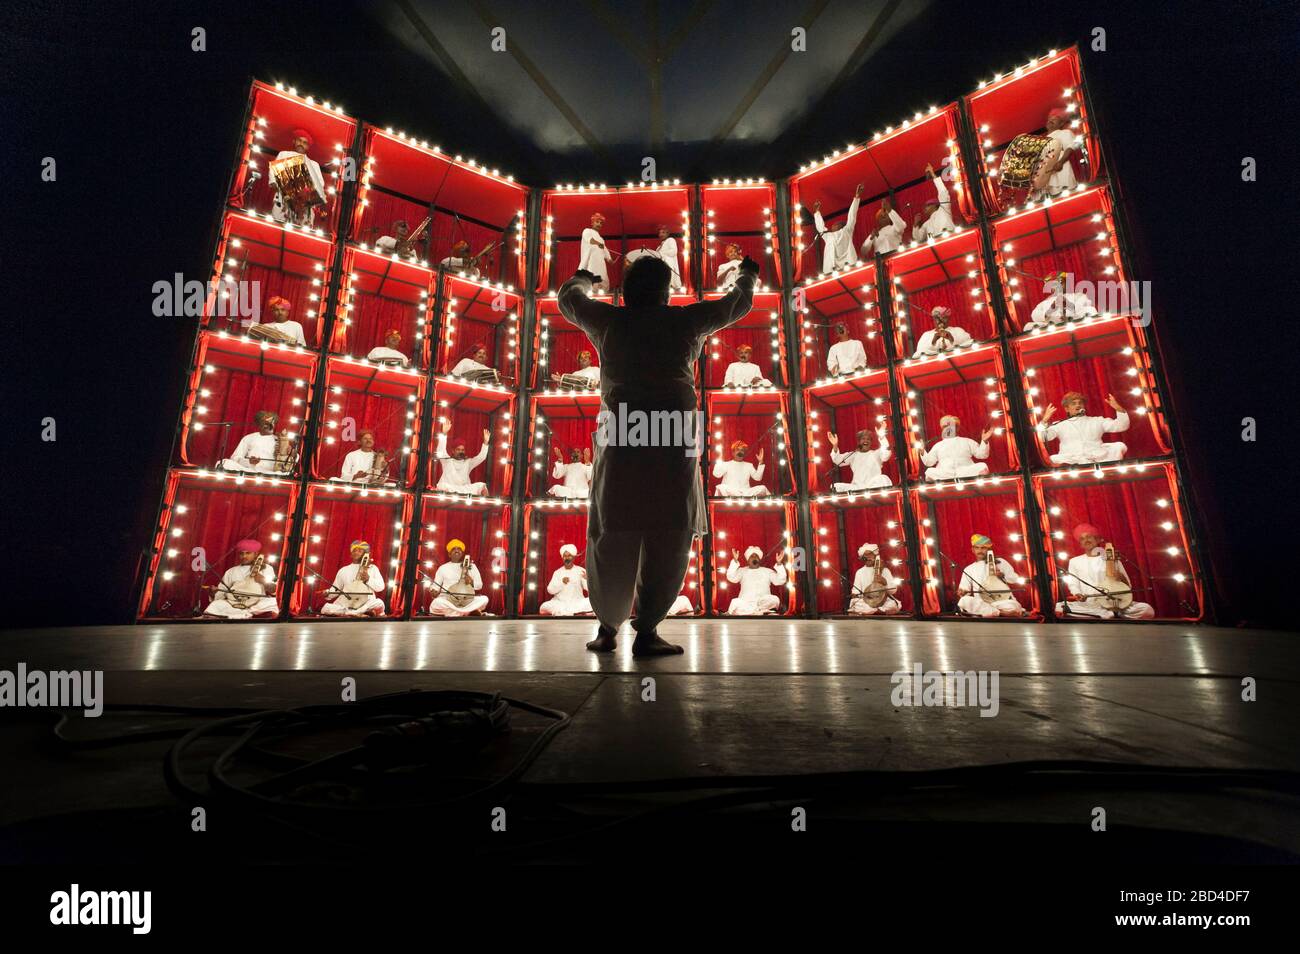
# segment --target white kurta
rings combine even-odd
[[[364,479],[365,474],[373,467],[375,455],[373,451],[368,451],[356,449],[347,454],[343,461],[341,471],[341,478],[345,480]]]
[[[855,575],[847,612],[859,615],[893,615],[899,613],[902,609],[900,601],[894,596],[900,584],[892,575],[887,567],[881,566],[881,578],[889,594],[888,598],[878,607],[872,607],[861,597],[875,578],[875,569],[873,565],[868,564],[860,567]]]
[[[895,210],[891,209],[888,213],[890,224],[879,229],[875,234],[874,240],[868,240],[863,243],[863,252],[870,257],[876,254],[888,254],[901,246],[905,238],[907,227],[905,222]]]
[[[465,607],[458,607],[443,592],[461,579],[462,563],[449,561],[441,565],[434,574],[435,594],[428,609],[431,614],[443,616],[464,616],[481,612],[485,609],[489,601],[487,595],[477,594]],[[482,580],[477,566],[471,563],[470,572],[470,581],[475,591],[482,589]]]
[[[836,482],[832,484],[834,492],[847,492],[892,486],[892,481],[889,476],[882,473],[882,464],[890,459],[891,453],[887,441],[882,439],[879,448],[875,450],[862,451],[855,448],[846,452],[831,451],[832,462],[837,466],[849,465],[852,475],[851,482]]]
[[[466,375],[471,373],[492,370],[490,366],[481,363],[469,357],[464,357],[451,369],[451,375]]]
[[[570,372],[571,375],[583,378],[594,388],[599,385],[600,377],[600,369],[597,365],[592,365],[587,367]]]
[[[924,332],[919,340],[913,357],[922,357],[940,354],[955,348],[971,344],[973,340],[972,336],[963,329],[950,325],[947,330],[952,334],[952,343],[945,341],[937,345],[935,341],[936,333],[935,329]]]
[[[727,611],[728,615],[765,615],[773,613],[780,608],[780,597],[771,594],[771,586],[784,586],[788,580],[784,563],[778,564],[773,568],[742,566],[733,558],[726,572],[726,580],[732,584],[739,584],[741,590],[731,601]]]
[[[276,454],[277,437],[273,434],[267,436],[260,433],[251,433],[242,438],[231,456],[221,462],[222,469],[234,471],[244,471],[262,473],[283,473],[285,469],[275,460]],[[258,463],[253,464],[251,459],[258,458]]]
[[[742,259],[724,261],[717,269],[717,291],[727,291],[733,286],[738,275]]]
[[[280,322],[260,322],[252,327],[260,327],[273,330],[289,338],[291,343],[295,343],[301,347],[306,347],[303,325],[293,319]]]
[[[393,236],[385,235],[376,240],[375,246],[378,251],[388,254],[392,254],[397,253],[397,247],[398,240]],[[413,260],[417,257],[416,250],[413,246],[407,249],[404,253],[398,253],[403,258],[409,260]]]
[[[713,476],[722,480],[714,492],[717,496],[740,497],[750,497],[763,496],[769,493],[766,487],[760,484],[751,485],[751,481],[758,481],[762,479],[765,465],[756,466],[747,461],[733,460],[721,460],[714,463]]]
[[[1155,616],[1154,608],[1148,603],[1135,601],[1122,611],[1117,612],[1105,608],[1097,598],[1101,583],[1106,576],[1104,555],[1081,554],[1070,559],[1063,579],[1072,597],[1071,601],[1057,603],[1057,613],[1064,614],[1083,615],[1106,619],[1118,617],[1128,619],[1151,619]],[[1131,588],[1130,579],[1122,563],[1116,560],[1117,575]]]
[[[1068,157],[1060,170],[1052,174],[1048,181],[1045,192],[1050,195],[1055,195],[1065,190],[1074,188],[1077,182],[1072,164]],[[1062,152],[1078,148],[1080,140],[1077,134],[1071,128],[1065,127],[1046,134],[1056,141]]]
[[[679,594],[669,610],[667,615],[671,616],[682,615],[693,615],[695,611],[690,599],[685,594]]]
[[[309,205],[297,216],[292,215],[273,179],[271,183],[274,194],[272,212],[273,220],[281,223],[290,222],[299,226],[312,226],[312,209]],[[326,193],[320,165],[308,156],[306,164],[309,176],[321,200],[326,201]],[[276,160],[302,154],[293,150],[285,150],[277,153]]]
[[[1119,411],[1114,418],[1081,415],[1044,426],[1040,424],[1038,430],[1044,442],[1059,439],[1058,452],[1049,456],[1053,464],[1087,464],[1118,461],[1127,453],[1127,445],[1121,441],[1107,442],[1102,440],[1103,435],[1109,433],[1120,433],[1129,430],[1130,420],[1126,411]]]
[[[489,443],[485,441],[478,454],[471,458],[459,460],[449,456],[447,447],[448,439],[446,434],[440,433],[437,438],[435,452],[441,466],[441,473],[436,489],[472,495],[483,495],[487,493],[487,486],[485,482],[472,482],[470,478],[472,471],[484,462],[489,452]]]
[[[585,569],[575,564],[571,569],[561,566],[555,570],[546,590],[553,597],[539,605],[539,612],[544,615],[567,616],[590,614],[594,612],[587,594],[587,578]],[[569,583],[563,582],[567,576]]]
[[[372,361],[391,360],[395,360],[399,361],[404,365],[409,363],[408,357],[400,351],[383,346],[379,346],[372,349],[367,355],[367,359]]]
[[[453,271],[463,271],[468,269],[468,274],[475,278],[479,277],[480,272],[477,266],[472,264],[473,260],[469,258],[449,256],[440,261],[441,265]]]
[[[814,212],[814,223],[816,232],[823,240],[824,244],[822,261],[822,272],[829,272],[836,268],[850,267],[858,262],[858,256],[854,246],[853,237],[860,200],[855,196],[850,205],[844,225],[834,230],[828,230],[820,211]]]
[[[832,344],[827,354],[827,368],[832,375],[847,374],[867,367],[867,359],[865,349],[861,341],[854,338]]]
[[[941,438],[928,452],[921,454],[921,461],[928,468],[925,475],[927,480],[965,479],[984,475],[989,472],[988,464],[982,462],[990,456],[990,445],[986,442],[981,443],[966,437]]]
[[[767,386],[772,383],[764,378],[760,369],[754,362],[746,362],[736,361],[729,364],[725,374],[724,386],[751,386],[758,385]]]
[[[341,594],[321,608],[322,615],[335,616],[348,616],[381,615],[385,610],[385,605],[378,595],[384,591],[384,579],[373,561],[368,568],[368,573],[364,581],[374,595],[355,610],[350,608],[347,596]],[[338,570],[333,582],[334,590],[339,591],[358,578],[360,568],[359,564],[349,563]]]
[[[986,601],[979,587],[987,583],[988,575],[986,563],[981,560],[968,565],[964,570],[958,586],[959,599],[958,608],[968,614],[989,618],[1001,615],[1008,616],[1019,616],[1024,614],[1023,608],[1012,594],[992,604]],[[1017,579],[1018,575],[1007,561],[997,557],[996,562],[1004,580],[1009,586]]]
[[[608,288],[609,282],[607,263],[612,257],[612,253],[606,248],[602,248],[594,243],[603,242],[603,238],[595,228],[588,227],[583,230],[580,241],[580,255],[578,270],[585,270],[598,276],[599,282]]]
[[[680,290],[685,288],[681,278],[677,243],[675,237],[669,236],[659,246],[657,250],[660,258],[667,264],[672,272],[671,285],[673,290]]]
[[[562,482],[550,487],[548,493],[552,496],[564,498],[576,498],[585,499],[589,497],[593,465],[582,462],[570,462],[556,461],[552,471],[553,478]]]
[[[1025,326],[1024,330],[1028,331],[1051,324],[1059,324],[1071,319],[1081,318],[1097,314],[1096,309],[1086,294],[1075,292],[1073,293],[1051,294],[1035,306],[1031,314],[1031,319]]]
[[[935,238],[948,231],[954,230],[956,225],[951,213],[951,198],[942,178],[937,176],[934,180],[939,208],[924,222],[913,229],[913,239],[917,241],[924,241],[928,238]]]
[[[224,592],[250,576],[251,566],[242,564],[229,568],[223,575],[220,586],[214,592],[214,599],[204,611],[205,615],[215,616],[230,619],[247,619],[256,616],[277,615],[279,610],[278,604],[274,597],[275,571],[269,566],[264,566],[261,575],[261,580],[266,586],[270,595],[258,598],[246,609],[237,608],[229,599],[229,594]]]

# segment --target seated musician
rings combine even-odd
[[[320,165],[308,155],[308,151],[314,144],[314,139],[308,131],[301,127],[292,131],[292,149],[280,151],[274,159],[280,160],[300,155],[304,157],[307,173],[321,205],[326,202],[326,191]],[[283,196],[273,175],[270,183],[274,193],[272,211],[272,218],[279,223],[289,223],[303,227],[312,227],[315,206],[306,203],[296,209],[292,207],[290,201]]]
[[[561,616],[594,615],[594,610],[587,595],[588,587],[586,570],[581,566],[576,565],[577,548],[572,544],[564,544],[559,550],[564,565],[555,570],[546,589],[552,598],[541,603],[538,610],[542,615]]]
[[[368,360],[387,363],[394,363],[404,367],[409,365],[409,359],[398,347],[401,341],[400,332],[396,329],[389,329],[384,336],[384,345],[373,348],[366,356]]]
[[[725,246],[724,253],[727,259],[717,268],[716,279],[716,289],[721,292],[729,291],[735,283],[740,271],[740,266],[744,258],[743,252],[740,246],[734,243],[729,243]]]
[[[389,481],[387,452],[381,449],[376,450],[374,431],[364,428],[358,435],[359,447],[348,453],[343,459],[340,476],[344,480],[372,484],[383,484]]]
[[[451,254],[441,260],[440,265],[455,271],[465,271],[471,278],[480,278],[480,273],[476,256],[472,256],[469,242],[465,240],[459,240],[452,245]]]
[[[936,355],[951,351],[955,348],[970,345],[973,341],[972,335],[959,327],[950,326],[951,310],[944,306],[936,306],[930,311],[936,327],[923,333],[918,341],[916,350],[913,357],[918,358]]]
[[[1134,601],[1121,608],[1109,609],[1106,595],[1108,587],[1128,590],[1127,597],[1132,597],[1132,582],[1121,561],[1116,557],[1109,568],[1105,542],[1100,531],[1093,525],[1082,523],[1074,528],[1073,535],[1082,550],[1081,554],[1070,558],[1066,571],[1062,576],[1070,595],[1070,600],[1057,603],[1056,610],[1059,615],[1079,615],[1105,619],[1120,618],[1134,620],[1152,619],[1155,615],[1154,609],[1149,603]]]
[[[417,250],[414,242],[410,240],[410,231],[408,222],[402,218],[392,223],[394,235],[381,235],[375,242],[376,250],[386,254],[396,254],[405,259],[414,261],[418,258]]]
[[[1032,311],[1030,320],[1023,328],[1027,332],[1062,324],[1068,321],[1098,315],[1097,310],[1088,296],[1081,292],[1066,292],[1068,273],[1060,272],[1045,279],[1043,290],[1047,297],[1037,304]]]
[[[458,539],[453,539],[446,546],[448,561],[439,566],[433,579],[435,594],[429,605],[429,613],[440,616],[460,617],[476,614],[482,614],[489,602],[488,596],[477,593],[483,586],[481,575],[477,567],[467,555],[465,544]]]
[[[976,561],[963,569],[958,588],[958,609],[965,614],[987,618],[1002,616],[1013,617],[1025,616],[1025,611],[1009,588],[1011,582],[1018,579],[1014,569],[1008,562],[999,557],[995,557],[995,569],[990,570],[988,557],[992,549],[992,541],[987,535],[976,533],[971,536],[971,549]]]
[[[936,238],[957,228],[951,213],[951,199],[942,177],[935,173],[932,164],[927,164],[925,171],[934,183],[936,194],[935,199],[927,201],[924,206],[924,211],[916,215],[912,229],[912,238],[917,241],[924,241],[929,238]]]
[[[557,446],[554,451],[556,458],[551,477],[562,482],[552,486],[547,490],[550,496],[569,499],[585,499],[589,498],[593,467],[590,447],[582,450],[576,447],[571,449],[569,462],[565,464],[562,450]]]
[[[1080,138],[1071,127],[1068,110],[1057,107],[1049,111],[1046,120],[1046,135],[1055,141],[1059,147],[1057,156],[1051,168],[1051,174],[1044,191],[1048,195],[1054,196],[1073,188],[1078,184],[1070,158],[1071,154],[1080,147]]]
[[[740,564],[740,551],[733,548],[732,559],[726,571],[726,580],[733,585],[739,584],[740,590],[732,599],[727,610],[727,615],[770,615],[780,609],[780,597],[771,593],[771,586],[781,587],[787,584],[787,576],[784,551],[776,556],[772,569],[761,565],[763,553],[759,547],[751,546],[745,549],[745,566]]]
[[[495,370],[487,363],[489,356],[486,346],[479,344],[471,347],[451,370],[450,374],[457,376],[476,378],[486,372],[491,372]]]
[[[824,241],[821,272],[828,273],[838,268],[848,268],[858,263],[858,256],[855,250],[853,239],[863,185],[858,183],[844,222],[835,229],[829,229],[821,214],[821,200],[814,202],[814,226],[816,234]]]
[[[735,349],[736,360],[728,365],[724,380],[724,386],[759,387],[770,387],[772,382],[763,377],[761,370],[758,365],[751,361],[753,349],[749,344],[741,344]]]
[[[867,368],[867,356],[861,340],[850,338],[846,322],[837,322],[833,327],[836,339],[829,350],[827,357],[827,368],[831,375],[851,374]]]
[[[875,227],[861,245],[864,258],[871,259],[877,254],[888,254],[901,246],[906,238],[907,224],[892,207],[890,201],[887,197],[883,201],[875,219]]]
[[[436,486],[437,490],[470,495],[484,495],[488,492],[486,482],[471,482],[470,477],[473,470],[483,463],[489,453],[491,432],[483,429],[483,443],[479,453],[474,458],[467,458],[466,442],[459,440],[452,442],[450,455],[448,451],[448,434],[451,428],[450,420],[444,420],[436,441],[435,454],[441,466],[441,475]]]
[[[265,338],[269,340],[306,347],[303,328],[300,323],[289,318],[292,306],[288,299],[276,295],[268,301],[268,309],[271,314],[271,321],[254,324],[249,329],[249,334]]]
[[[277,413],[267,410],[260,410],[253,416],[258,431],[243,436],[232,455],[219,463],[223,470],[262,473],[287,473],[291,468],[291,462],[286,451],[286,442],[291,441],[286,431],[276,436],[275,430],[278,419]]]
[[[1036,428],[1044,443],[1059,439],[1058,452],[1049,456],[1053,464],[1071,464],[1082,465],[1122,460],[1127,451],[1127,445],[1121,441],[1107,442],[1102,439],[1107,433],[1121,433],[1129,429],[1130,421],[1128,414],[1110,393],[1106,402],[1117,412],[1114,418],[1087,415],[1086,403],[1082,394],[1072,391],[1062,396],[1062,406],[1067,416],[1065,420],[1054,424],[1050,422],[1056,411],[1055,405],[1049,404]]]
[[[235,545],[238,562],[224,573],[219,585],[214,588],[213,600],[203,612],[206,617],[233,619],[267,618],[278,615],[279,609],[275,596],[276,575],[273,568],[260,555],[262,544],[255,539],[243,539]]]
[[[876,562],[880,559],[879,546],[873,543],[863,543],[857,552],[863,564],[855,573],[847,613],[858,615],[897,615],[903,608],[895,595],[900,584],[883,564],[879,569],[880,582],[884,590],[873,586],[877,573]]]
[[[551,381],[566,386],[580,383],[574,379],[579,379],[589,389],[598,389],[600,380],[600,368],[592,363],[592,351],[584,350],[577,354],[578,369],[566,375],[559,372],[551,373]]]
[[[669,610],[667,616],[694,615],[695,609],[689,597],[680,592]]]
[[[940,419],[941,437],[931,449],[921,455],[921,462],[926,465],[925,478],[931,481],[974,478],[988,474],[989,468],[986,462],[990,454],[989,438],[995,432],[990,427],[983,431],[979,442],[957,435],[961,421],[956,415],[945,415]]]
[[[832,432],[827,435],[831,448],[831,460],[836,467],[850,466],[852,476],[851,482],[833,482],[832,487],[835,493],[860,491],[892,486],[892,479],[881,471],[883,463],[889,460],[891,454],[885,427],[882,423],[876,432],[879,444],[878,450],[871,450],[871,431],[867,429],[856,431],[857,445],[853,450],[841,453],[839,449],[838,436]]]
[[[731,445],[732,460],[718,460],[713,467],[713,477],[722,479],[715,489],[716,496],[737,497],[748,497],[767,496],[769,492],[765,485],[758,484],[750,485],[751,480],[758,481],[762,479],[764,468],[763,460],[764,452],[761,447],[756,457],[756,465],[745,460],[749,445],[743,440],[737,440]]]
[[[351,563],[341,567],[336,574],[330,592],[336,594],[335,598],[322,607],[321,614],[326,616],[375,617],[385,615],[385,605],[381,597],[385,587],[384,579],[373,560],[366,559],[370,554],[370,546],[365,540],[354,540],[350,546]],[[362,575],[361,568],[364,560],[367,571]]]

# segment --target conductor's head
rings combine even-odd
[[[630,265],[623,276],[623,294],[625,305],[632,307],[662,305],[668,302],[671,277],[671,269],[660,259],[643,255]]]

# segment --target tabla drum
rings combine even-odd
[[[253,339],[284,344],[296,344],[296,340],[292,335],[265,324],[256,324],[248,328],[247,335]]]
[[[1015,190],[1040,191],[1045,189],[1052,174],[1050,170],[1060,156],[1060,145],[1053,137],[1022,133],[1013,139],[1004,153],[1001,164],[999,197],[1002,201]]]
[[[496,369],[489,368],[469,371],[462,376],[475,384],[494,385],[500,386],[501,382],[499,374]]]
[[[559,383],[559,387],[564,390],[593,390],[595,386],[588,377],[582,375],[572,374],[562,374]]]

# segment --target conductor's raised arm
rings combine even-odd
[[[595,342],[606,323],[615,311],[614,307],[608,303],[596,301],[590,298],[596,276],[584,270],[579,270],[561,286],[557,296],[557,304],[563,316],[570,322],[586,333]]]
[[[759,271],[759,264],[746,255],[739,268],[739,274],[731,291],[720,299],[687,306],[696,332],[701,335],[711,334],[735,323],[745,316],[752,308],[754,291]]]

